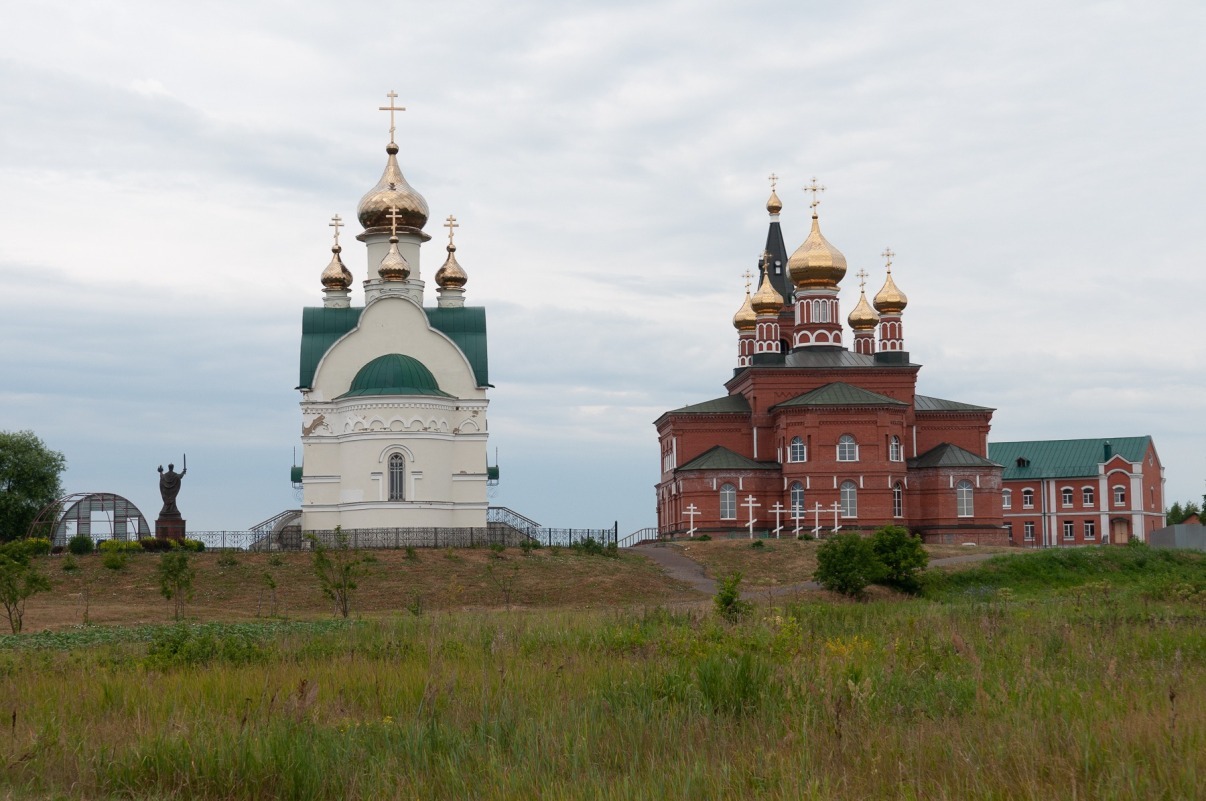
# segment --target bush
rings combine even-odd
[[[50,539],[41,537],[35,537],[24,540],[26,551],[31,556],[44,556],[50,553],[52,548]]]
[[[140,546],[144,551],[151,552],[164,552],[172,550],[172,541],[168,539],[150,537],[139,540]]]
[[[912,535],[907,529],[901,526],[884,526],[877,530],[871,539],[872,549],[884,567],[883,576],[878,582],[914,594],[920,591],[921,586],[920,575],[928,564],[928,555],[919,536]]]
[[[198,540],[186,538],[180,540],[178,546],[182,550],[190,552],[202,552],[206,549],[204,543]]]
[[[105,568],[113,570],[123,570],[127,566],[128,558],[127,553],[118,550],[104,551],[102,564]]]
[[[697,541],[711,541],[711,536],[707,534],[704,534],[694,538]]]
[[[751,542],[749,548],[759,550],[765,548],[765,544],[762,540],[758,539]]]
[[[602,555],[604,552],[604,546],[592,536],[587,536],[585,539],[572,545],[573,548],[589,555]]]
[[[863,538],[857,533],[851,532],[838,535],[824,542],[817,550],[817,567],[813,578],[825,588],[851,597],[862,598],[867,586],[880,580],[885,572],[884,566],[875,553],[871,541]]]
[[[79,556],[93,553],[95,547],[90,536],[82,534],[71,537],[66,548],[71,554]]]
[[[731,622],[735,622],[750,611],[752,607],[751,603],[741,600],[739,586],[743,573],[735,572],[719,581],[717,592],[714,598],[714,604],[717,612],[723,617]]]
[[[175,619],[179,621],[183,612],[184,604],[192,595],[192,583],[195,573],[189,562],[188,552],[172,551],[162,555],[158,569],[161,593],[167,600],[172,601]]]
[[[225,568],[234,567],[239,565],[239,561],[235,554],[225,551],[218,555],[216,562],[217,566]]]
[[[122,553],[141,552],[144,550],[140,541],[136,540],[130,541],[107,540],[100,543],[98,550],[103,553]]]

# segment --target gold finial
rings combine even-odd
[[[449,246],[453,246],[454,242],[454,230],[456,227],[460,227],[456,220],[455,216],[450,214],[446,219],[446,221],[443,225],[449,230]]]
[[[860,280],[860,291],[863,291],[865,289],[866,279],[869,276],[865,269],[861,269],[855,274]]]
[[[391,226],[391,238],[396,239],[397,220],[401,217],[396,207],[391,207],[386,216],[390,219]]]
[[[394,144],[395,134],[395,121],[394,112],[399,111],[406,111],[405,107],[401,107],[395,106],[394,102],[398,96],[396,92],[392,90],[386,95],[390,102],[389,106],[383,107],[379,107],[379,110],[390,112],[390,142]]]
[[[805,191],[812,193],[813,197],[810,207],[813,211],[813,217],[817,216],[816,207],[819,205],[820,201],[817,193],[825,191],[825,187],[823,185],[819,185],[815,176],[814,176],[810,185],[803,187]]]
[[[334,246],[339,248],[339,229],[344,226],[340,214],[335,214],[331,219],[331,220],[328,226],[334,228]]]
[[[772,192],[776,191],[777,180],[778,182],[778,176],[772,172],[768,177],[771,184]]]
[[[892,259],[897,254],[888,247],[880,254],[887,261],[885,266],[888,272],[891,272]]]

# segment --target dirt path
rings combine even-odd
[[[633,547],[633,551],[653,561],[670,577],[687,583],[698,592],[708,595],[715,595],[717,584],[713,578],[707,576],[703,566],[682,553],[678,548],[659,543],[644,543]],[[743,590],[742,597],[746,599],[756,599],[793,594],[804,591],[821,589],[820,585],[812,580],[789,585]],[[934,559],[929,562],[930,567],[984,561],[1000,554],[985,553],[964,555]]]

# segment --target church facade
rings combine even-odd
[[[335,240],[329,265],[321,272],[322,305],[303,309],[299,378],[303,462],[294,477],[302,486],[302,530],[426,527],[485,527],[488,483],[494,475],[487,466],[488,363],[485,309],[465,304],[467,274],[456,259],[455,217],[447,217],[448,239],[442,265],[434,272],[435,302],[431,304],[422,266],[422,248],[432,238],[424,231],[429,215],[428,203],[405,179],[398,163],[393,122],[395,107],[390,103],[391,127],[385,167],[380,180],[360,200],[357,211],[366,258],[362,305],[352,304],[353,275],[343,262],[339,240],[340,217],[332,218]]]
[[[735,370],[721,397],[666,412],[655,421],[661,454],[661,475],[655,489],[659,532],[669,534],[747,531],[787,536],[839,529],[872,530],[888,523],[904,526],[933,542],[1008,543],[1001,507],[1002,465],[989,458],[988,440],[993,408],[924,395],[917,391],[920,368],[906,351],[902,318],[908,299],[895,283],[889,250],[883,286],[869,303],[865,289],[865,271],[859,301],[846,320],[853,336],[849,348],[839,306],[840,283],[848,271],[845,256],[822,235],[814,198],[811,232],[788,257],[780,222],[781,204],[772,184],[769,231],[754,295],[747,286],[745,299],[733,320],[738,339]]]

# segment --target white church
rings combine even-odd
[[[449,214],[446,258],[434,275],[436,302],[429,306],[421,265],[421,249],[432,238],[424,232],[429,214],[427,202],[406,180],[398,164],[394,130],[395,95],[390,92],[390,134],[385,169],[378,183],[361,198],[357,214],[367,258],[363,306],[352,305],[351,292],[354,277],[341,260],[338,214],[331,222],[336,232],[331,261],[321,275],[323,305],[303,309],[299,383],[301,398],[303,460],[293,477],[302,487],[302,530],[486,526],[488,482],[497,477],[496,468],[487,468],[488,363],[485,309],[465,305],[466,272],[455,259],[455,218]]]

